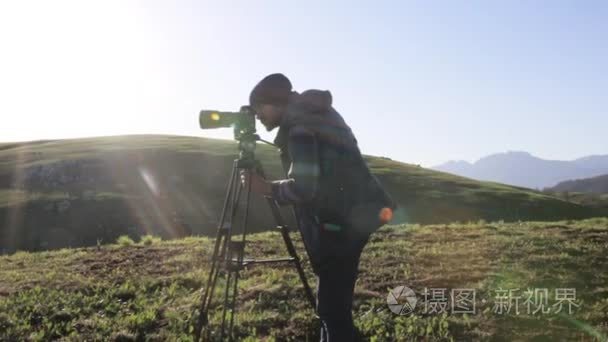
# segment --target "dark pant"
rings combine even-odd
[[[321,320],[321,342],[347,342],[355,340],[355,330],[352,315],[352,305],[354,288],[358,273],[358,266],[361,253],[370,235],[356,235],[346,227],[341,227],[340,231],[327,230],[324,225],[315,221],[314,217],[301,217],[301,223],[300,228],[311,259],[312,266],[317,278],[317,312]]]

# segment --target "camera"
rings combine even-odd
[[[199,116],[199,121],[201,129],[211,129],[218,128],[233,127],[235,140],[241,140],[254,135],[256,131],[255,124],[255,112],[251,106],[242,106],[238,112],[231,112],[212,110],[201,110]]]

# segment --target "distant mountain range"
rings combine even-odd
[[[536,157],[527,152],[517,151],[508,151],[510,152],[493,154],[482,158],[474,163],[470,163],[466,161],[452,161],[432,167],[433,169],[479,180],[492,181],[518,186],[541,189],[554,186],[563,181],[594,177],[608,174],[608,155],[595,155],[583,157],[571,161],[547,160]]]
[[[608,174],[591,178],[571,180],[562,182],[549,189],[557,192],[578,192],[587,193],[608,194]]]

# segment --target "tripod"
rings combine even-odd
[[[233,340],[233,329],[236,312],[237,286],[240,271],[249,265],[256,264],[265,264],[285,262],[292,262],[295,266],[304,288],[307,299],[315,310],[315,298],[307,280],[300,261],[289,234],[289,230],[284,221],[277,204],[271,197],[265,197],[280,231],[290,257],[273,259],[245,259],[245,250],[251,189],[251,182],[247,182],[245,193],[244,212],[241,222],[242,229],[240,238],[233,239],[233,224],[237,215],[243,187],[239,183],[240,170],[254,171],[265,178],[261,164],[254,156],[255,145],[257,140],[262,141],[256,133],[239,137],[239,158],[234,160],[217,231],[207,284],[204,290],[197,322],[194,333],[194,341],[199,341],[202,337],[205,341],[218,340]],[[209,312],[220,272],[224,274],[226,279],[225,284],[221,322],[219,334],[212,336],[209,326]],[[227,213],[230,212],[230,221],[226,222]],[[228,311],[230,311],[229,321],[227,321]]]

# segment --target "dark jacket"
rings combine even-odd
[[[379,216],[380,210],[385,207],[396,208],[395,204],[380,184],[376,177],[372,175],[358,148],[356,139],[351,130],[340,115],[332,106],[332,98],[329,91],[309,90],[299,94],[295,92],[290,96],[286,111],[282,120],[274,143],[281,149],[281,160],[288,178],[272,182],[273,197],[280,205],[293,204],[301,215],[313,215],[322,223],[330,223],[360,233],[369,234],[382,225]]]

